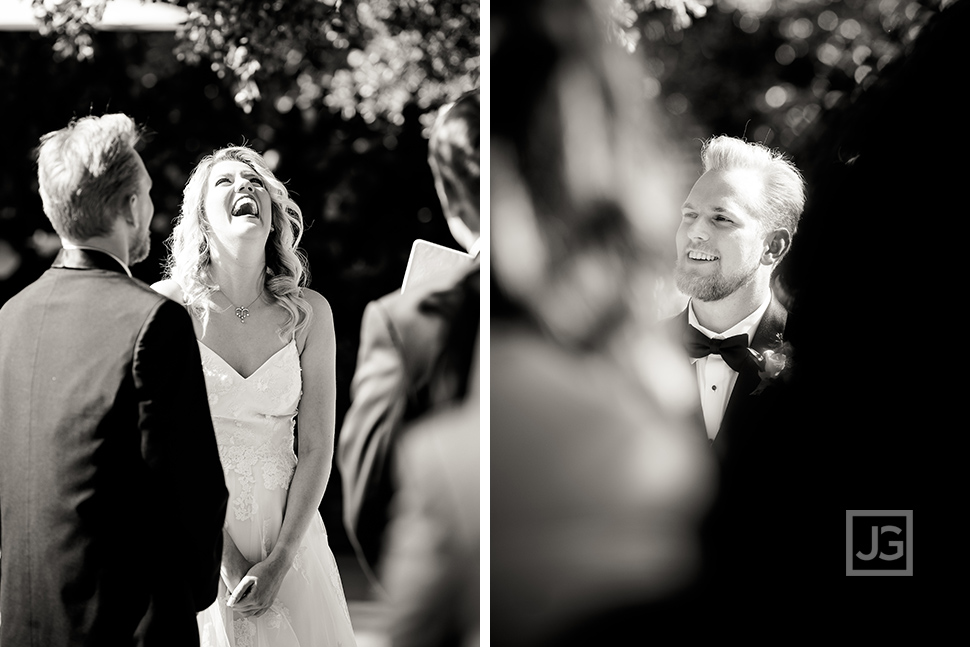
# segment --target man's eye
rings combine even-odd
[[[718,222],[730,223],[732,221],[731,220],[723,216],[715,216],[714,220]]]

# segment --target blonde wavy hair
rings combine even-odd
[[[183,192],[182,206],[167,244],[171,252],[165,267],[166,277],[175,281],[181,288],[183,302],[200,320],[205,331],[211,309],[215,306],[211,296],[220,287],[214,283],[210,271],[210,244],[211,228],[204,207],[208,180],[213,166],[221,161],[237,161],[246,164],[261,177],[271,196],[273,229],[266,243],[266,275],[264,290],[290,314],[278,333],[283,342],[309,324],[313,310],[302,294],[309,281],[309,270],[306,256],[298,247],[304,231],[302,213],[284,185],[274,174],[260,154],[247,146],[234,146],[220,149],[203,158],[190,174]]]

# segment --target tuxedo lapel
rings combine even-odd
[[[777,345],[780,335],[784,334],[788,315],[787,311],[776,298],[772,295],[771,301],[752,338],[751,347],[760,352]]]
[[[751,394],[760,384],[759,370],[755,361],[751,361],[739,374],[727,406],[717,435],[713,443],[718,449],[723,450],[733,432],[731,430],[741,426],[749,416],[745,413],[749,407],[758,405]],[[772,294],[771,301],[752,338],[751,347],[761,353],[778,344],[779,336],[784,334],[788,312]]]
[[[721,454],[739,426],[738,421],[742,421],[748,418],[745,412],[752,403],[751,392],[756,388],[760,381],[758,374],[758,368],[755,362],[751,360],[739,374],[726,408],[717,434],[712,444]]]
[[[744,370],[740,371],[716,436],[712,444],[719,453],[723,451],[731,435],[730,430],[743,425],[748,416],[747,411],[749,407],[757,405],[756,398],[750,395],[760,385],[759,369],[753,357]],[[769,305],[752,336],[751,347],[760,353],[777,345],[779,336],[784,334],[788,313],[782,304],[772,295]],[[682,345],[689,323],[688,310],[684,309],[681,313],[667,320],[672,340]],[[704,431],[703,414],[699,411],[697,415],[699,428]]]

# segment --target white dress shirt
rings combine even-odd
[[[705,425],[708,436],[712,441],[716,436],[738,376],[737,372],[730,368],[719,354],[712,354],[702,358],[690,358],[695,367]],[[751,314],[731,328],[721,333],[715,333],[700,325],[693,310],[692,301],[688,303],[688,323],[711,339],[725,339],[734,335],[746,334],[750,345],[755,331],[770,303],[770,294],[768,299]]]

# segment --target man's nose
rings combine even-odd
[[[704,222],[702,218],[696,218],[688,225],[687,232],[688,237],[693,240],[708,240],[709,234],[708,225]]]

